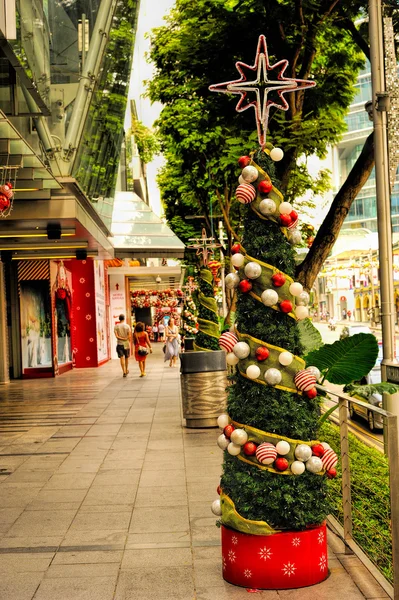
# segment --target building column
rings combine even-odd
[[[5,282],[4,263],[0,261],[0,385],[10,383],[9,374],[9,364],[8,341],[7,316],[6,291]]]

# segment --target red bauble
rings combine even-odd
[[[279,305],[281,311],[285,313],[289,313],[293,310],[293,306],[290,300],[283,300]]]
[[[306,394],[308,398],[312,399],[316,397],[317,395],[317,389],[315,388],[311,388],[310,390],[306,391]]]
[[[281,214],[279,218],[280,218],[280,222],[281,226],[286,227],[287,227],[292,223],[292,219],[290,215],[291,214]]]
[[[243,169],[244,168],[250,164],[251,160],[252,159],[248,156],[242,156],[238,159],[238,163],[239,167]]]
[[[332,468],[327,471],[326,472],[326,476],[330,479],[332,479],[336,477],[337,475],[337,470],[334,468]]]
[[[238,286],[239,290],[244,293],[248,293],[252,288],[252,283],[248,280],[245,279],[241,281],[240,282]]]
[[[217,493],[220,495],[222,491],[222,490],[220,485],[218,485],[217,488]]]
[[[281,273],[277,273],[273,275],[271,279],[274,287],[280,287],[284,285],[286,281],[286,280],[285,276]]]
[[[293,209],[289,215],[290,216],[292,221],[296,221],[298,218],[298,213],[294,210]]]
[[[255,455],[257,447],[257,446],[258,445],[253,442],[246,442],[243,447],[243,451],[245,455],[250,456]]]
[[[282,457],[280,457],[276,459],[274,463],[274,467],[279,471],[284,471],[288,469],[289,464],[287,459]]]
[[[0,194],[0,211],[3,211],[9,208],[10,204],[10,200],[4,194]]]
[[[235,243],[231,248],[231,253],[234,254],[239,253],[241,249],[241,245],[239,243]]]
[[[259,182],[258,187],[258,192],[265,194],[269,193],[272,189],[272,187],[273,187],[271,182],[267,180],[263,180]]]
[[[232,424],[230,424],[226,426],[223,431],[224,435],[229,439],[230,439],[230,437],[235,428]]]
[[[269,357],[269,349],[263,346],[259,346],[261,347],[258,347],[255,353],[257,360],[261,362],[265,360]]]
[[[324,454],[325,450],[322,444],[316,444],[311,447],[313,455],[314,455],[320,458]]]

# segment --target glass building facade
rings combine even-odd
[[[365,103],[371,99],[372,95],[370,65],[360,72],[356,86],[356,95],[346,117],[347,131],[343,136],[338,148],[340,180],[340,185],[343,183],[356,161],[368,136],[372,131],[372,124],[364,107]],[[377,214],[374,168],[367,182],[354,201],[345,222],[346,226],[353,228],[365,228],[373,232],[377,231]],[[391,194],[392,226],[394,231],[399,231],[399,178],[397,174],[397,180]]]

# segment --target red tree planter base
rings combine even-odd
[[[314,585],[321,582],[327,578],[328,574],[326,525],[324,525],[299,532],[294,531],[262,536],[247,534],[222,526],[222,546],[223,578],[229,583],[247,588],[270,589],[280,589],[297,588]]]

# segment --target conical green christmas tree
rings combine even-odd
[[[185,298],[182,313],[182,322],[181,335],[184,337],[192,337],[197,334],[197,319],[196,315],[197,309],[195,303],[191,294],[187,294]]]
[[[212,272],[205,266],[200,269],[198,280],[197,300],[198,306],[198,331],[194,345],[195,350],[200,351],[208,351],[219,350],[218,340],[220,335],[217,304],[214,296],[213,277]]]
[[[230,281],[238,287],[236,334],[239,343],[227,357],[230,364],[236,364],[236,374],[228,396],[228,415],[231,422],[219,439],[219,445],[226,449],[221,484],[222,523],[242,531],[258,534],[266,532],[254,524],[244,523],[243,519],[265,523],[271,531],[288,530],[300,530],[322,523],[329,511],[326,495],[326,470],[334,461],[324,464],[322,455],[325,450],[317,440],[319,411],[314,371],[305,370],[306,365],[301,358],[302,351],[298,318],[306,315],[306,296],[299,283],[293,281],[295,266],[295,252],[289,240],[292,235],[285,225],[294,224],[297,216],[294,210],[285,218],[278,208],[290,209],[279,191],[273,162],[266,151],[260,150],[246,163],[248,169],[255,169],[255,181],[250,184],[244,183],[242,202],[245,198],[246,184],[254,188],[256,197],[245,206],[246,215],[240,253],[233,255],[232,260],[238,267],[238,275],[230,274]],[[259,450],[262,445],[273,457],[263,462]],[[232,332],[224,335],[232,351]],[[220,423],[224,427],[226,415],[222,415]]]

